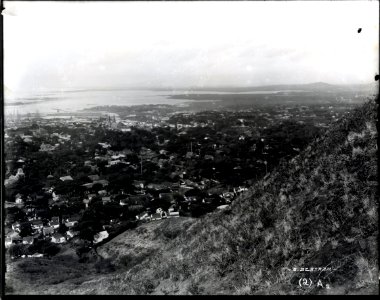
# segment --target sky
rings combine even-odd
[[[325,82],[333,84],[357,84],[373,82],[374,75],[378,74],[379,58],[379,1],[326,1],[306,2],[300,1],[268,2],[239,1],[203,2],[11,2],[4,1],[4,81],[7,93],[27,93],[42,90],[64,90],[88,88],[137,87],[149,88],[164,87],[175,88],[221,86],[258,86],[262,85]]]

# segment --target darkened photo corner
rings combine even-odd
[[[8,1],[4,1],[3,19],[3,39],[2,200],[2,275],[1,297],[16,295],[379,295],[378,240],[378,201],[379,1]]]

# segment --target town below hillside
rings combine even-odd
[[[5,154],[4,158],[5,166],[5,243],[8,268],[12,268],[12,262],[34,260],[43,257],[59,257],[68,251],[74,253],[80,263],[91,263],[91,254],[98,249],[127,230],[137,230],[142,224],[171,219],[207,218],[213,212],[228,211],[236,199],[243,197],[255,183],[268,177],[275,168],[298,155],[313,141],[324,134],[328,128],[342,118],[349,116],[357,104],[348,101],[322,102],[306,105],[296,101],[277,105],[271,103],[248,107],[242,106],[205,110],[192,109],[169,105],[115,106],[96,107],[70,114],[30,115],[21,117],[16,114],[7,119],[4,138]]]

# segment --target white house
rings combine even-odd
[[[77,235],[78,235],[78,232],[71,229],[67,231],[66,234],[68,238],[72,238]]]
[[[60,177],[60,180],[63,181],[71,181],[74,179],[69,175],[67,176]]]
[[[98,243],[105,239],[106,237],[107,239],[109,235],[107,231],[105,230],[103,231],[102,231],[98,233],[94,236],[94,243]]]
[[[168,217],[168,218],[175,217],[179,217],[179,212],[177,211],[178,212],[173,211],[169,212]]]
[[[84,199],[83,202],[84,203],[86,208],[88,208],[88,205],[90,201],[90,199]]]
[[[66,240],[66,238],[62,235],[58,233],[56,235],[55,233],[52,237],[52,240],[50,240],[54,243],[64,243]]]
[[[49,222],[50,226],[54,228],[55,229],[59,228],[60,225],[59,221],[59,217],[52,217],[51,221]]]
[[[50,235],[54,234],[54,227],[50,226],[48,227],[43,227],[43,233],[46,237],[46,235]]]
[[[68,222],[67,223],[66,221],[65,226],[69,228],[74,227],[77,223],[78,225],[78,221],[70,221]]]
[[[21,195],[19,194],[16,195],[15,203],[18,204],[23,204],[23,200]]]
[[[14,231],[18,231],[19,233],[21,224],[18,222],[16,222],[12,224],[12,228]]]
[[[149,219],[149,214],[146,212],[144,212],[136,216],[136,219],[139,220],[145,220]]]
[[[216,208],[220,210],[221,210],[225,209],[229,207],[229,205],[221,205]]]
[[[121,206],[127,205],[128,203],[127,204],[127,199],[121,199],[119,203]]]
[[[26,245],[32,245],[34,241],[34,238],[31,236],[27,236],[29,237],[25,237],[24,236],[23,241],[22,243]]]
[[[12,238],[10,237],[6,237],[5,240],[5,248],[9,248],[12,244]]]
[[[58,201],[59,200],[59,196],[60,195],[56,194],[53,190],[52,195],[54,201]]]
[[[31,222],[33,231],[34,230],[39,230],[43,228],[43,222],[40,220],[34,220],[32,221]]]
[[[45,256],[44,255],[44,254],[39,253],[35,253],[31,255],[28,255],[28,257],[35,257],[33,258],[38,257],[36,258],[41,257]]]

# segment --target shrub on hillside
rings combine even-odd
[[[112,263],[111,259],[100,259],[99,261],[95,263],[94,267],[95,267],[97,273],[105,274],[113,272],[117,269],[115,267]]]

